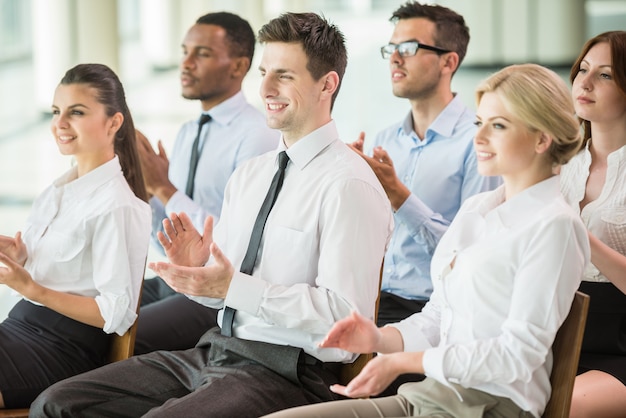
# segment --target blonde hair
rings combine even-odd
[[[558,165],[565,164],[580,148],[582,140],[570,92],[565,82],[554,72],[542,66],[535,64],[509,65],[480,83],[476,90],[476,100],[478,104],[485,93],[490,92],[498,94],[504,100],[508,110],[524,121],[531,130],[544,132],[552,137],[552,142],[548,154],[553,164]]]

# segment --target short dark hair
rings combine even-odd
[[[132,117],[126,101],[124,89],[118,77],[107,65],[91,63],[88,64],[80,64],[68,70],[60,81],[60,85],[67,85],[80,84],[88,86],[94,89],[96,93],[95,99],[105,107],[107,116],[112,116],[118,112],[122,114],[124,118],[123,123],[116,133],[114,141],[114,152],[118,156],[123,173],[129,185],[137,197],[145,201],[149,199],[146,191],[136,144],[136,134]]]
[[[435,23],[436,29],[434,36],[435,46],[458,53],[459,58],[459,66],[460,66],[466,54],[470,38],[469,30],[463,17],[451,9],[438,5],[434,5],[422,4],[416,1],[408,1],[393,12],[390,22],[396,23],[400,20],[414,18],[424,18]]]
[[[263,26],[259,32],[258,37],[261,43],[277,42],[292,43],[296,42],[301,43],[308,60],[306,68],[312,76],[314,80],[318,80],[324,75],[331,71],[335,71],[339,77],[339,84],[332,98],[331,109],[338,94],[347,64],[347,53],[344,36],[337,26],[329,22],[324,18],[314,13],[284,13]]]
[[[226,31],[226,39],[229,50],[229,55],[233,57],[247,57],[252,62],[254,54],[255,44],[255,35],[248,21],[235,14],[227,12],[215,12],[206,14],[197,19],[196,24],[205,24],[218,26],[222,28]]]

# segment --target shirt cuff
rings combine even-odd
[[[416,226],[422,225],[423,223],[428,222],[433,213],[433,211],[418,198],[415,194],[411,193],[405,201],[395,213],[396,219],[405,224],[410,232],[414,235],[418,229]]]
[[[401,322],[384,325],[387,326],[394,327],[400,331],[403,341],[404,352],[421,352],[433,347],[427,342],[428,340],[427,336],[415,328],[414,324],[407,322]]]
[[[223,305],[255,315],[256,315],[260,307],[267,284],[264,280],[239,272],[235,272],[232,279],[225,299]]]

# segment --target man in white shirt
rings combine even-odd
[[[152,196],[151,201],[154,243],[162,251],[155,234],[162,229],[162,221],[171,213],[184,211],[192,218],[195,226],[201,231],[204,219],[210,215],[217,221],[220,215],[226,184],[235,168],[250,158],[275,149],[280,133],[268,127],[261,112],[247,102],[241,90],[243,80],[250,68],[255,46],[254,33],[248,22],[237,15],[225,12],[202,15],[188,31],[182,43],[182,56],[180,65],[182,94],[185,99],[200,101],[203,115],[210,115],[210,120],[199,126],[198,118],[187,122],[179,130],[170,159],[166,155],[162,145],[158,143],[159,153],[155,153],[147,138],[138,132],[138,146],[147,187]],[[206,330],[216,325],[217,311],[192,302],[186,296],[174,292],[160,277],[145,280],[135,348],[135,353],[140,354],[161,349],[173,350],[192,348]],[[198,151],[196,175],[190,175],[192,150],[194,146]]]
[[[330,113],[348,60],[343,36],[336,27],[314,13],[286,13],[266,24],[259,33],[260,42],[266,43],[260,68],[262,76],[261,95],[265,103],[268,126],[281,130],[282,136],[277,151],[254,158],[235,171],[226,188],[223,213],[213,232],[213,221],[208,217],[201,237],[186,214],[172,215],[159,239],[172,263],[154,263],[150,265],[170,286],[204,304],[225,310],[219,317],[220,326],[205,333],[195,348],[182,351],[160,351],[133,357],[50,387],[30,408],[34,416],[178,416],[220,416],[255,417],[296,405],[303,405],[336,399],[328,386],[338,381],[339,365],[354,361],[356,355],[340,350],[320,350],[317,344],[335,322],[355,311],[373,320],[380,265],[394,222],[385,192],[366,162],[340,140]],[[258,216],[269,185],[282,174],[276,167],[277,154],[282,168],[286,162],[281,188],[267,219]],[[258,230],[257,217],[265,222],[260,247],[253,247],[251,238]],[[243,266],[251,253],[257,260],[249,274]],[[235,312],[231,328],[228,324],[228,311]]]

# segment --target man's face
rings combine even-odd
[[[182,95],[186,99],[203,101],[203,109],[207,110],[223,101],[239,90],[241,81],[238,77],[233,77],[233,72],[236,66],[235,62],[236,58],[231,58],[226,40],[226,31],[219,26],[207,24],[196,24],[189,29],[182,43],[182,57],[180,62]]]
[[[436,52],[419,48],[414,56],[401,57],[396,49],[389,59],[393,95],[414,100],[426,99],[435,94],[441,79],[441,67],[443,62]],[[400,19],[395,26],[390,43],[395,44],[414,40],[428,45],[435,46],[433,36],[436,28],[434,23],[424,18]]]
[[[318,128],[324,123],[324,115],[329,118],[329,111],[320,101],[325,81],[325,76],[315,81],[307,69],[307,57],[300,43],[271,42],[266,44],[259,69],[263,78],[260,89],[260,95],[264,101],[268,127],[282,131],[284,140],[289,144],[294,142]]]

